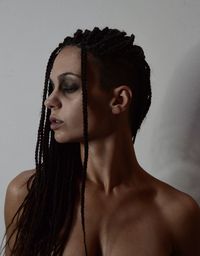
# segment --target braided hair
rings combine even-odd
[[[79,29],[74,33],[73,37],[66,37],[52,53],[49,59],[46,70],[41,113],[35,155],[36,171],[30,178],[27,183],[28,193],[12,220],[11,224],[7,227],[6,234],[14,220],[16,223],[15,228],[10,236],[7,240],[7,245],[15,232],[16,238],[12,250],[12,255],[19,256],[35,256],[62,255],[73,223],[75,200],[80,192],[81,202],[81,218],[83,233],[83,239],[86,256],[88,255],[86,243],[86,236],[84,218],[84,198],[88,153],[87,86],[87,57],[88,53],[92,54],[98,62],[100,71],[100,83],[103,90],[109,90],[121,84],[125,84],[129,86],[133,92],[134,97],[130,105],[129,114],[129,122],[132,134],[132,142],[135,142],[136,135],[149,109],[151,101],[150,68],[145,59],[144,53],[141,47],[134,44],[134,35],[129,36],[123,31],[108,28],[100,29],[96,27],[91,31],[87,30],[83,31]],[[51,70],[55,59],[61,50],[68,46],[75,46],[81,48],[81,68],[83,108],[83,119],[84,123],[83,127],[84,143],[84,161],[82,165],[80,154],[80,143],[59,143],[55,141],[52,130],[50,130],[50,110],[44,107],[44,102],[51,92],[50,79]],[[79,186],[81,180],[81,187],[79,192]]]

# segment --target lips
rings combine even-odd
[[[49,118],[51,125],[50,126],[52,130],[55,130],[61,127],[64,122],[63,121],[52,116],[50,116],[50,120]]]

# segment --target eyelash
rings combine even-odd
[[[72,93],[78,90],[79,88],[80,87],[76,84],[73,84],[69,86],[70,85],[65,84],[61,85],[63,84],[60,85],[60,90],[64,92],[65,93]],[[54,89],[54,86],[50,83],[49,87],[50,91],[50,95],[53,91]]]
[[[78,88],[78,86],[77,85],[73,85],[69,87],[62,86],[61,90],[68,93],[72,93],[76,91]]]

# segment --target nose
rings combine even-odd
[[[44,104],[45,106],[46,107],[50,109],[55,108],[59,108],[61,105],[61,103],[57,96],[56,96],[52,94],[45,100]]]

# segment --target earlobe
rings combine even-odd
[[[119,114],[123,112],[128,109],[129,106],[131,102],[132,98],[132,93],[131,89],[127,86],[125,85],[121,85],[123,86],[116,87],[113,91],[114,96],[111,101],[110,105],[112,109],[112,113],[115,114]]]
[[[113,105],[112,112],[114,114],[120,114],[122,112],[121,109],[120,105],[115,105],[114,107]]]

